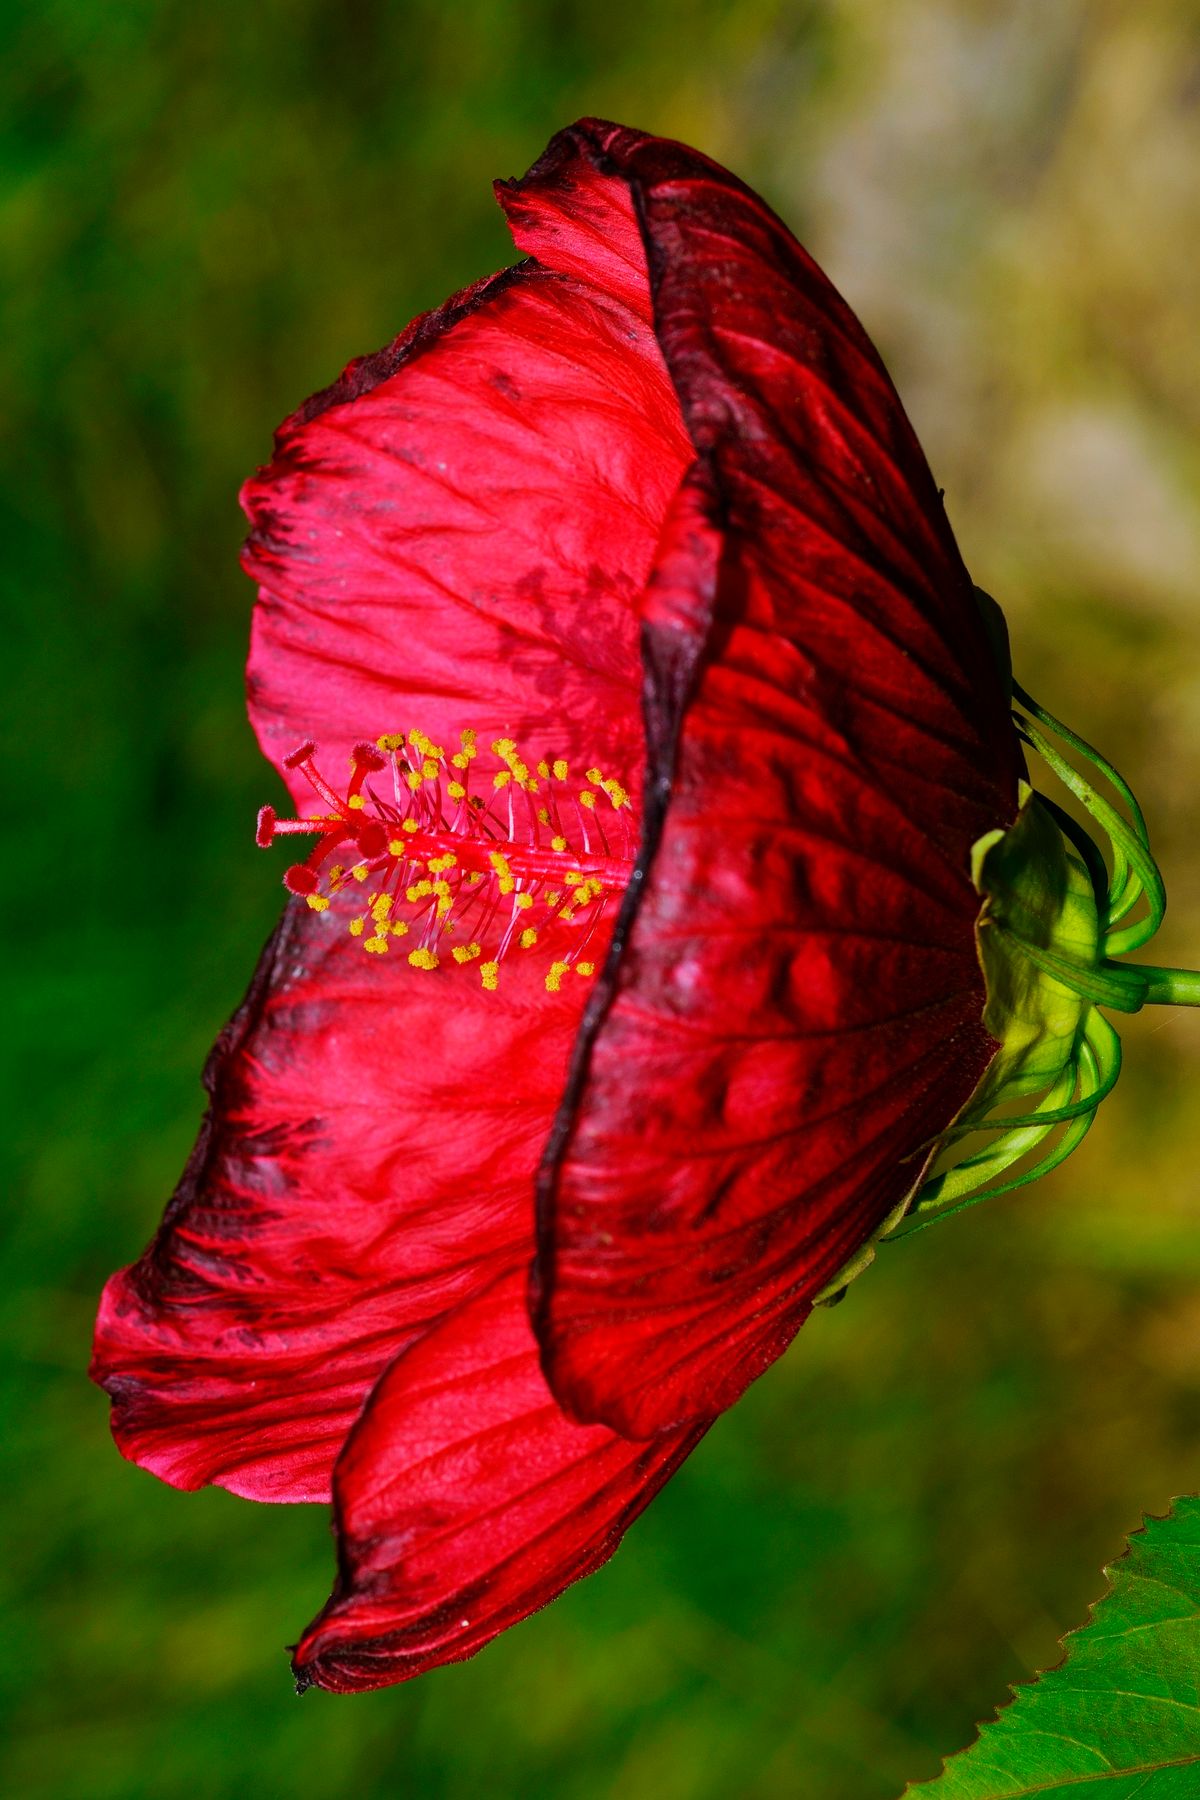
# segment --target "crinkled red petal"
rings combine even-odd
[[[787,1346],[819,1291],[916,1183],[932,1139],[968,1099],[996,1048],[981,1022],[984,994],[973,936],[978,903],[968,875],[972,841],[1014,817],[1020,760],[1005,689],[932,478],[883,366],[849,309],[764,203],[727,173],[683,147],[588,121],[559,136],[525,180],[504,190],[519,246],[565,268],[585,257],[596,206],[612,213],[614,182],[625,185],[645,241],[658,339],[714,496],[707,513],[723,537],[715,595],[705,604],[713,545],[698,542],[690,582],[695,601],[646,618],[648,801],[642,878],[632,886],[604,987],[590,1010],[542,1181],[535,1314],[551,1386],[574,1414],[640,1438],[722,1410]],[[691,698],[680,693],[679,669],[696,669]]]
[[[108,1283],[98,1320],[93,1373],[113,1398],[113,1430],[123,1454],[181,1488],[213,1482],[259,1500],[328,1499],[332,1465],[367,1394],[394,1355],[511,1266],[527,1264],[532,1232],[531,1191],[539,1151],[561,1091],[583,998],[573,991],[547,996],[541,970],[516,962],[492,995],[464,977],[449,1005],[440,978],[410,969],[400,956],[366,957],[354,939],[297,901],[285,913],[243,1006],[214,1049],[206,1074],[212,1105],[199,1142],[157,1237],[141,1261]]]
[[[395,1352],[495,1274],[498,1259],[531,1251],[533,1173],[556,1110],[586,986],[547,996],[543,968],[508,959],[497,995],[482,993],[473,968],[435,975],[409,968],[398,946],[388,958],[364,957],[334,909],[320,916],[292,907],[208,1069],[211,1115],[157,1240],[139,1264],[110,1282],[99,1319],[94,1372],[114,1397],[114,1429],[124,1453],[182,1487],[213,1481],[261,1499],[316,1499],[328,1494],[331,1465],[368,1389]],[[642,760],[636,608],[663,516],[690,449],[653,334],[622,302],[525,266],[482,283],[416,323],[386,350],[357,364],[280,428],[275,461],[243,491],[253,527],[245,560],[261,584],[250,669],[251,711],[264,746],[309,812],[302,774],[282,765],[300,741],[318,738],[330,768],[360,739],[415,726],[447,739],[466,727],[523,737],[525,750],[605,765],[637,793]]]
[[[302,1639],[294,1657],[298,1683],[344,1692],[380,1687],[469,1655],[608,1559],[628,1526],[700,1439],[704,1427],[673,1433],[648,1444],[631,1443],[603,1427],[582,1427],[567,1421],[546,1385],[525,1307],[525,1277],[518,1270],[463,1307],[394,1363],[378,1385],[347,1444],[334,1476],[341,1573],[333,1598]]]
[[[556,273],[525,264],[471,290],[407,331],[390,349],[360,364],[280,427],[274,461],[245,485],[242,498],[252,526],[243,561],[260,586],[248,674],[251,715],[264,748],[300,800],[306,791],[283,759],[304,738],[342,753],[357,738],[416,725],[440,742],[470,725],[485,743],[500,732],[540,750],[599,762],[636,781],[643,761],[636,611],[666,506],[693,454],[653,331],[624,302]]]

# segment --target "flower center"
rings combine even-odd
[[[315,745],[306,742],[286,758],[286,767],[300,771],[326,810],[314,816],[281,820],[269,805],[259,812],[256,839],[265,848],[281,835],[316,834],[318,841],[308,858],[286,870],[283,885],[320,913],[344,896],[354,896],[347,929],[367,953],[386,954],[394,939],[412,939],[406,958],[415,969],[435,970],[448,955],[456,965],[477,964],[484,989],[498,988],[500,963],[510,950],[547,946],[553,956],[544,980],[547,991],[558,991],[565,975],[591,976],[596,965],[584,955],[611,901],[618,902],[632,874],[637,842],[630,799],[621,783],[592,766],[579,786],[564,759],[540,760],[532,770],[510,737],[491,743],[492,763],[480,763],[475,731],[462,732],[460,748],[450,756],[418,729],[354,746],[345,793],[339,793],[315,766]]]

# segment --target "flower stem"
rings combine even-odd
[[[1133,965],[1146,982],[1145,1003],[1150,1004],[1200,1006],[1200,971]]]

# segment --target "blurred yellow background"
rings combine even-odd
[[[1196,1231],[1200,1017],[1146,1014],[1126,1026],[1127,1071],[1083,1149],[1053,1178],[893,1248],[718,1427],[605,1571],[466,1665],[360,1700],[292,1696],[282,1650],[324,1598],[333,1565],[324,1514],[172,1492],[120,1461],[107,1439],[104,1398],[83,1380],[95,1296],[107,1272],[141,1251],[184,1160],[200,1114],[202,1056],[241,993],[278,905],[278,871],[253,849],[254,808],[276,792],[242,717],[241,672],[251,591],[237,569],[236,491],[284,413],[412,315],[512,255],[488,183],[524,170],[558,126],[591,111],[692,141],[759,186],[818,257],[880,345],[925,445],[973,576],[1007,608],[1020,679],[1121,766],[1145,804],[1172,902],[1155,961],[1200,960],[1200,356],[1200,13],[1190,0],[811,0],[409,4],[345,1],[16,0],[0,46],[4,579],[10,832],[4,999],[10,1202],[3,1287],[6,1666],[0,1790],[26,1800],[224,1800],[235,1795],[520,1800],[889,1800],[964,1743],[1010,1682],[1051,1661],[1139,1514],[1200,1485],[1200,1236]]]

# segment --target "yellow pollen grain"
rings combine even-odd
[[[408,902],[414,903],[428,896],[434,892],[433,883],[427,879],[423,879],[407,887],[405,896]]]
[[[527,910],[533,907],[534,901],[533,895],[527,892],[523,892],[516,895],[514,902],[514,907],[519,910]]]
[[[306,903],[314,912],[322,912],[328,909],[329,900],[320,894],[314,893],[306,896]]]
[[[527,927],[520,933],[520,946],[524,949],[529,949],[537,942],[538,936],[538,930],[534,927]]]
[[[368,873],[368,865],[363,862],[354,866],[350,871],[350,873],[355,881],[362,882],[366,880]]]
[[[481,953],[481,945],[474,941],[467,945],[454,947],[452,951],[453,960],[460,965],[468,963],[480,957]]]
[[[456,781],[452,781],[448,783],[447,790],[449,797],[455,800],[460,800],[464,798],[466,793],[465,787],[460,783]]]
[[[407,774],[406,780],[411,790],[416,791],[423,783],[424,778],[421,773],[413,771]]]
[[[429,780],[437,779],[439,768],[438,762],[430,758],[426,758],[423,762],[422,767],[422,773],[425,778]]]
[[[355,794],[348,797],[347,803],[350,808],[356,810],[360,810],[364,809],[366,804],[365,799],[361,794]]]
[[[511,771],[505,770],[496,773],[493,778],[493,787],[498,790],[501,789],[510,783],[512,779]]]
[[[406,847],[402,840],[398,839],[391,839],[388,844],[388,853],[394,857],[399,857],[406,854]]]
[[[608,796],[613,807],[618,810],[628,805],[629,797],[627,792],[616,779],[610,779],[602,784],[604,790]]]
[[[427,948],[419,948],[409,952],[407,960],[410,966],[424,970],[434,970],[440,965],[437,956]]]
[[[376,935],[364,940],[363,945],[364,950],[371,953],[380,954],[387,953],[388,945],[385,937]]]
[[[419,828],[415,820],[408,819],[402,822],[401,830],[407,834],[415,834]]]
[[[538,775],[544,780],[549,780],[551,777],[551,771],[548,763],[543,759],[538,762],[537,767]]]
[[[566,780],[569,773],[569,764],[562,758],[554,760],[552,767],[552,772],[555,779],[561,781]]]
[[[567,841],[565,837],[561,836],[554,836],[551,841],[552,850],[559,853],[565,852],[567,848]]]
[[[378,922],[388,918],[392,909],[393,902],[391,896],[381,895],[373,902],[371,910],[374,918]]]
[[[564,880],[567,887],[578,887],[586,881],[584,877],[578,870],[570,870],[565,873]]]
[[[468,768],[470,759],[463,753],[459,752],[454,754],[451,758],[451,762],[452,766],[460,770],[465,770]]]
[[[499,964],[494,961],[481,963],[480,970],[482,985],[485,990],[496,991],[498,984]]]
[[[556,908],[559,904],[561,900],[561,893],[557,891],[551,891],[545,895],[547,905],[551,908]]]
[[[597,785],[601,785],[603,781],[603,776],[601,770],[595,766],[585,771],[585,776],[587,781]]]
[[[440,919],[445,919],[449,914],[453,906],[453,899],[444,897],[438,900],[436,908],[436,916]]]
[[[594,792],[588,789],[580,790],[578,795],[579,803],[590,810],[594,810],[596,802],[596,796]]]
[[[364,929],[364,920],[360,916],[351,920],[348,927],[349,933],[354,936],[361,936]]]
[[[401,748],[405,742],[403,734],[385,734],[377,739],[377,748],[387,753],[393,753]]]
[[[573,921],[574,917],[574,912],[568,908],[563,910],[559,917],[562,923],[569,923]]]
[[[588,961],[580,961],[575,966],[575,970],[576,974],[582,977],[589,977],[595,974],[595,963]]]
[[[547,992],[558,992],[561,987],[562,976],[568,972],[569,964],[564,961],[554,961],[551,966],[545,978],[545,987]]]
[[[408,935],[409,931],[408,921],[400,920],[391,923],[386,929],[389,934],[396,937],[402,937]],[[381,926],[379,930],[383,931],[385,927]]]

